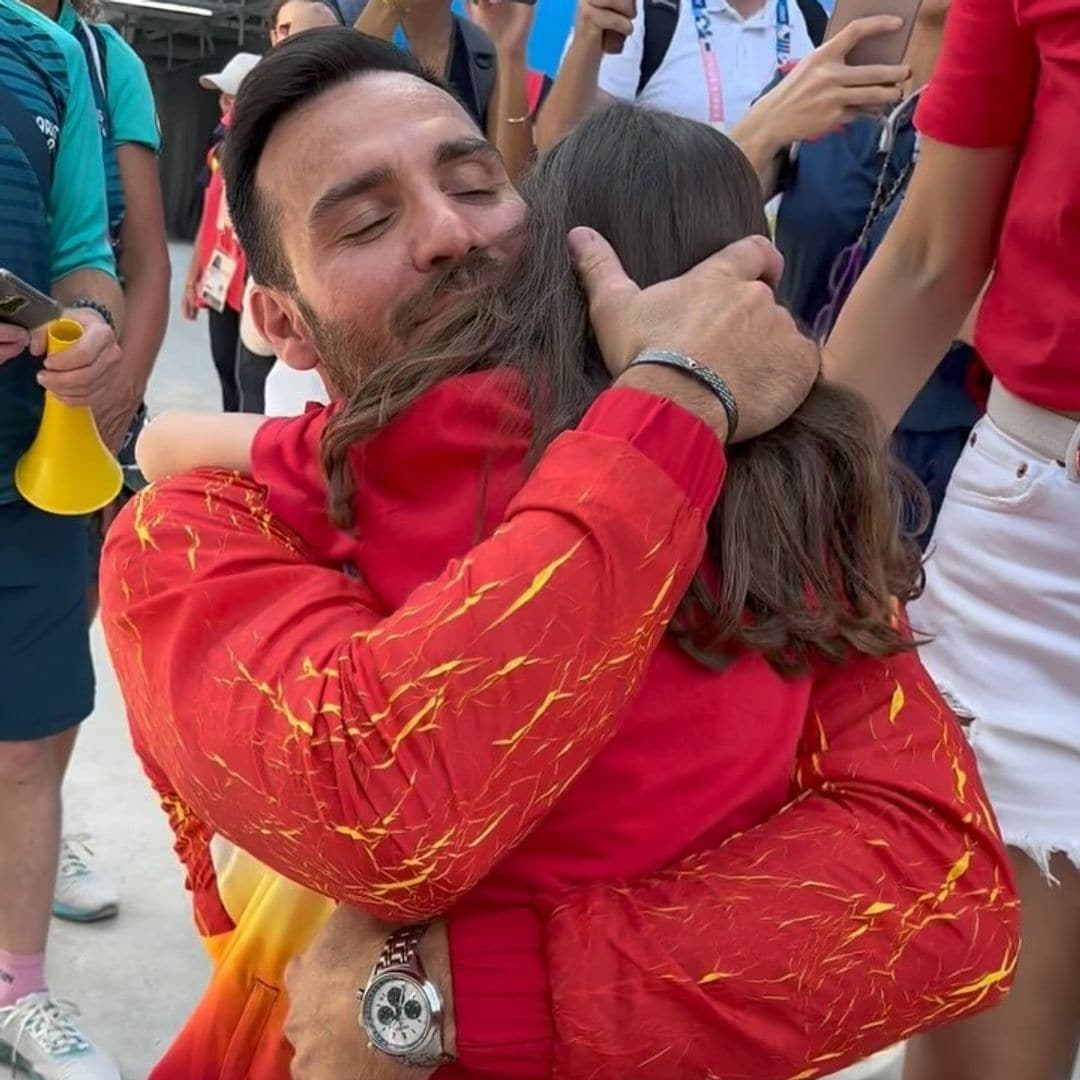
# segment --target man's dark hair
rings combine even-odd
[[[424,69],[412,56],[382,40],[342,27],[325,27],[294,35],[270,52],[245,79],[236,100],[225,144],[223,167],[228,204],[235,230],[247,257],[252,276],[259,284],[282,288],[290,287],[292,274],[278,236],[275,211],[257,191],[255,176],[261,155],[275,126],[296,107],[335,87],[361,75],[382,72],[408,74],[453,95],[442,81]]]

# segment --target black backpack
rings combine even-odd
[[[643,49],[637,95],[641,94],[662,63],[670,46],[678,19],[680,0],[643,0],[645,5]],[[796,0],[807,26],[808,34],[815,47],[822,43],[828,23],[828,16],[818,0]]]
[[[462,33],[469,61],[470,74],[476,101],[482,118],[486,118],[489,103],[493,92],[496,75],[496,60],[494,46],[484,31],[470,20],[462,16],[456,16],[455,20]]]

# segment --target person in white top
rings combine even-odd
[[[304,411],[309,403],[327,404],[330,399],[324,382],[317,370],[298,370],[291,368],[279,359],[275,359],[265,380],[263,413],[273,417],[298,415]],[[268,358],[274,358],[273,346],[259,333],[252,317],[249,304],[250,295],[255,281],[249,278],[245,288],[240,324],[240,337],[244,347],[257,356]]]
[[[809,54],[820,41],[827,19],[819,0],[580,0],[576,22],[554,85],[536,122],[537,141],[541,149],[557,141],[596,105],[612,99],[634,101],[726,129],[737,123],[779,71]]]

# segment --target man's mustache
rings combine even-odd
[[[457,294],[462,297],[485,289],[495,281],[503,270],[503,264],[483,250],[475,250],[454,264],[432,275],[419,291],[399,305],[391,320],[391,327],[395,335],[402,341],[410,340],[418,327],[430,318],[434,306],[449,294]]]

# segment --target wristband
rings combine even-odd
[[[93,310],[102,317],[115,335],[116,331],[116,326],[115,319],[112,312],[106,305],[87,297],[82,297],[76,299],[67,305],[69,308]]]
[[[689,357],[678,353],[662,350],[647,350],[640,354],[628,365],[628,369],[636,366],[651,365],[663,366],[683,371],[695,378],[710,390],[720,402],[726,414],[728,427],[727,441],[731,441],[737,429],[739,420],[739,412],[736,399],[725,381],[710,369],[698,363]]]

